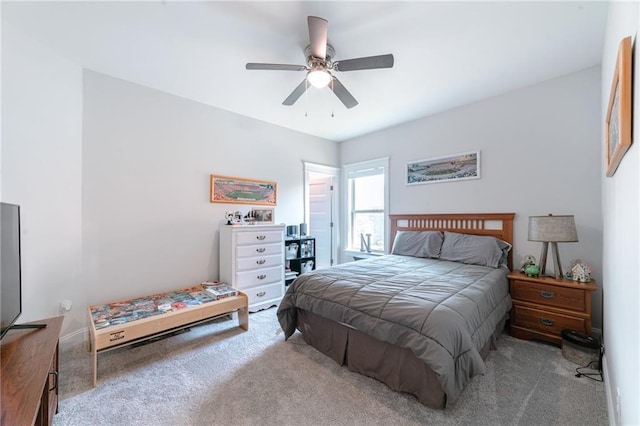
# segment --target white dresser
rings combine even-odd
[[[249,301],[249,311],[254,312],[279,304],[284,294],[284,225],[248,225],[244,226],[228,225],[221,225],[220,229],[219,248],[220,255],[219,276],[220,281],[227,283],[247,294]]]

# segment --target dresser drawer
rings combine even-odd
[[[244,290],[258,285],[264,285],[276,282],[282,282],[283,278],[284,270],[282,266],[239,272],[236,273],[236,280],[238,289]]]
[[[281,255],[283,251],[283,243],[273,243],[271,244],[262,244],[246,246],[238,246],[236,249],[236,254],[238,258],[246,257],[263,256],[279,254]]]
[[[266,285],[252,288],[245,291],[248,297],[248,301],[250,306],[254,305],[271,300],[275,299],[282,298],[283,294],[283,289],[281,283],[274,284]]]
[[[512,298],[519,301],[523,301],[541,304],[548,306],[567,309],[582,312],[586,312],[585,290],[564,287],[532,282],[514,280],[512,283],[511,294]]]
[[[278,231],[252,231],[250,232],[244,232],[238,233],[237,238],[237,245],[251,245],[259,243],[261,244],[272,243],[282,243],[282,232]]]
[[[250,269],[263,268],[274,266],[279,266],[283,267],[283,258],[281,253],[276,255],[266,256],[258,256],[238,258],[237,261],[237,271],[245,271]]]
[[[563,329],[570,329],[583,332],[587,332],[585,319],[573,317],[565,315],[553,313],[541,310],[514,305],[512,312],[513,316],[512,320],[514,325],[551,334],[559,335]]]

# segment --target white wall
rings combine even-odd
[[[581,258],[595,268],[594,278],[599,282],[602,274],[602,228],[600,208],[600,68],[595,66],[586,70],[365,136],[342,143],[340,147],[341,163],[345,164],[385,156],[390,156],[390,213],[469,212],[515,212],[514,245],[514,264],[517,268],[525,255],[532,254],[539,260],[541,244],[527,241],[528,215],[574,214],[580,243],[558,245],[565,270],[572,259]],[[406,162],[476,150],[481,150],[481,179],[410,186],[405,185]],[[601,300],[599,290],[593,300],[593,326],[601,327]],[[552,270],[553,266],[549,255],[547,270]]]
[[[337,161],[337,144],[288,130],[94,72],[86,71],[84,80],[83,197],[83,266],[90,291],[89,304],[187,286],[218,277],[218,227],[226,211],[239,209],[245,212],[252,206],[209,202],[210,173],[278,181],[278,202],[275,217],[277,223],[299,223],[303,221],[303,160],[335,165]]]
[[[25,322],[58,315],[58,302],[65,298],[74,299],[77,312],[83,312],[85,288],[81,278],[81,176],[82,94],[82,70],[4,23],[2,30],[2,201],[21,204],[22,242],[23,313],[18,322]],[[64,331],[80,328],[82,320],[75,317],[65,320]]]
[[[600,113],[600,121],[604,123],[619,44],[623,37],[633,36],[634,42],[633,123],[633,142],[613,177],[605,178],[604,130],[601,137],[601,160],[602,210],[604,235],[603,246],[604,284],[604,314],[605,368],[607,374],[611,416],[616,424],[635,425],[640,424],[640,321],[640,284],[638,273],[640,262],[640,230],[638,224],[640,216],[639,170],[640,157],[638,124],[640,120],[640,79],[637,74],[640,69],[640,49],[636,35],[640,24],[640,8],[637,2],[610,2],[602,63],[602,77],[601,90],[603,102]],[[617,402],[618,389],[621,396]]]
[[[315,138],[85,70],[3,23],[2,30],[2,200],[22,205],[23,281],[23,322],[58,315],[59,301],[70,298],[74,303],[64,322],[62,344],[73,344],[83,340],[87,305],[190,285],[218,276],[217,228],[226,210],[247,210],[250,206],[209,203],[209,175],[213,173],[278,181],[277,222],[301,223],[303,219],[303,161],[337,165],[337,144]]]

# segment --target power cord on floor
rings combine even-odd
[[[603,348],[601,347],[599,360],[589,362],[586,366],[576,368],[576,373],[575,377],[585,377],[592,380],[599,382],[603,382],[602,367],[602,362]],[[593,370],[597,372],[592,372],[586,373],[582,371],[588,369]]]

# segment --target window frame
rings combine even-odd
[[[384,157],[371,160],[343,165],[343,173],[342,173],[344,193],[343,202],[343,222],[345,225],[341,234],[342,246],[343,261],[349,261],[354,257],[383,255],[388,252],[389,246],[388,235],[389,223],[388,219],[389,209],[389,157]],[[358,243],[355,247],[349,247],[351,233],[354,225],[353,221],[356,213],[382,213],[383,217],[383,249],[380,251],[373,251],[370,253],[364,253],[360,252]],[[377,209],[355,210],[354,205],[355,201],[351,196],[354,190],[353,186],[356,182],[350,181],[354,178],[377,175],[383,174],[383,181],[384,191],[383,200],[384,204],[383,209]]]

